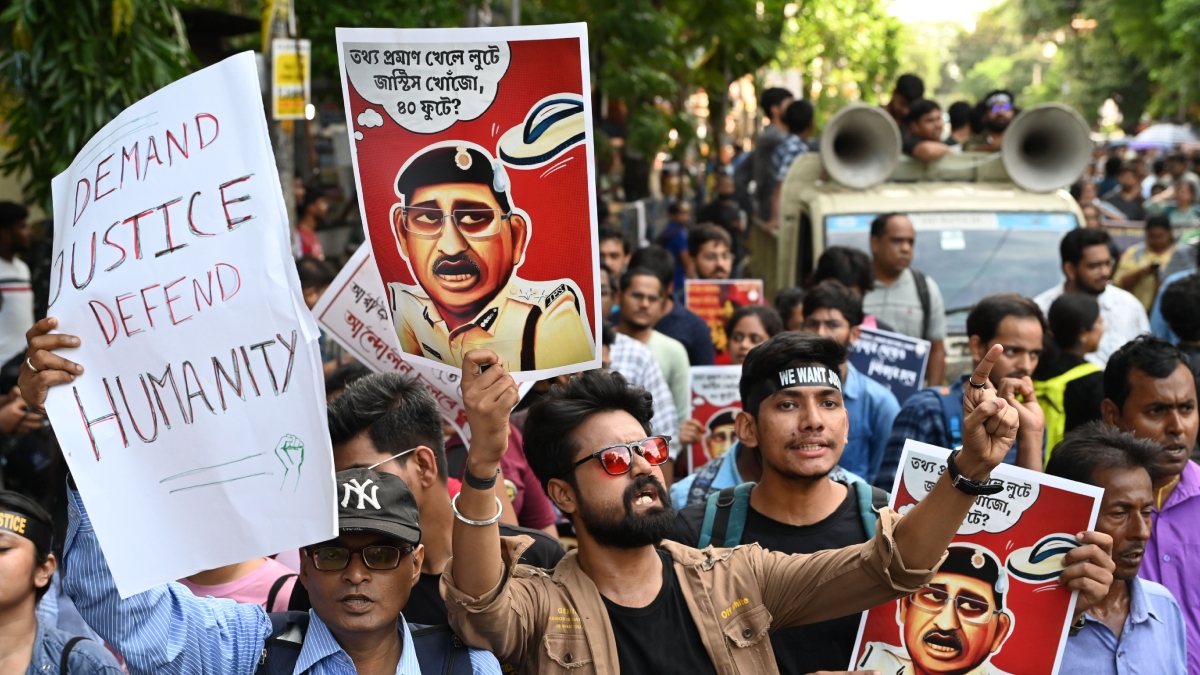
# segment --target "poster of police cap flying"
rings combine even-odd
[[[599,316],[598,243],[587,34],[585,24],[500,28],[448,29],[337,29],[337,42],[352,156],[364,226],[375,254],[404,358],[447,370],[459,370],[467,351],[490,348],[519,382],[599,367]]]

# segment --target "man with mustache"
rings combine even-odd
[[[1104,488],[1096,529],[1113,537],[1114,581],[1107,596],[1082,616],[1083,622],[1073,627],[1063,655],[1060,675],[1116,675],[1133,665],[1142,673],[1187,673],[1185,623],[1178,604],[1168,589],[1157,583],[1137,577],[1152,530],[1152,517],[1155,505],[1151,473],[1161,449],[1155,444],[1096,421],[1069,433],[1048,462],[1046,473]]]
[[[659,468],[667,459],[667,441],[650,430],[651,396],[612,373],[591,370],[554,388],[531,407],[526,426],[527,458],[553,501],[575,527],[579,545],[550,572],[514,564],[528,539],[502,539],[498,533],[496,499],[490,488],[506,448],[509,412],[518,400],[517,386],[495,353],[484,350],[467,353],[461,384],[472,436],[463,488],[454,501],[453,557],[443,574],[442,587],[451,625],[466,644],[487,648],[525,673],[721,674],[729,675],[778,673],[769,632],[785,627],[832,619],[911,594],[928,582],[980,491],[1016,436],[1017,413],[987,385],[989,372],[1002,350],[995,348],[974,372],[976,387],[964,399],[964,447],[926,497],[902,518],[884,506],[879,512],[875,536],[865,543],[808,555],[767,551],[756,545],[699,550],[663,540],[675,519]],[[772,442],[795,447],[789,460],[804,471],[823,461],[829,450],[802,441],[815,434],[803,421],[817,416],[811,411],[840,407],[840,378],[828,367],[800,359],[765,378],[742,378],[740,396],[759,412],[760,422],[779,433]],[[1084,545],[1068,553],[1063,577],[1069,588],[1079,588],[1083,608],[1109,591],[1108,536],[1088,532],[1079,536]]]
[[[986,95],[978,106],[984,129],[970,140],[966,150],[981,152],[996,152],[1001,149],[1004,133],[1018,111],[1015,107],[1013,93],[1003,90],[995,90]]]
[[[867,643],[858,668],[875,670],[892,675],[931,675],[939,673],[970,675],[1007,675],[989,663],[990,656],[1000,651],[1013,626],[1013,615],[1003,606],[1008,587],[1008,575],[994,554],[986,549],[970,544],[956,543],[949,546],[947,557],[931,581],[912,595],[897,602],[897,617],[904,646],[899,647],[880,642]]]
[[[1034,470],[1042,470],[1045,418],[1035,396],[1031,376],[1040,361],[1047,325],[1041,310],[1033,301],[1015,294],[996,294],[981,299],[967,316],[966,331],[969,337],[968,350],[977,365],[996,346],[1004,347],[989,377],[992,384],[1020,416],[1020,430],[1016,441],[1003,461]],[[910,396],[895,417],[874,484],[879,488],[891,490],[906,439],[916,440],[943,448],[954,448],[961,443],[962,419],[956,415],[969,381],[964,376],[949,387],[928,388]]]
[[[459,367],[465,352],[484,347],[498,352],[508,370],[547,370],[593,359],[593,335],[585,315],[586,300],[572,280],[528,281],[515,274],[522,263],[532,231],[528,216],[514,205],[507,175],[501,163],[481,148],[460,140],[437,145],[409,159],[399,173],[395,189],[401,201],[392,207],[391,220],[399,251],[417,284],[389,283],[389,294],[397,331],[403,351]]]
[[[1139,576],[1163,584],[1181,603],[1187,627],[1188,672],[1200,672],[1200,601],[1200,559],[1195,554],[1200,546],[1200,467],[1189,460],[1200,430],[1195,379],[1185,355],[1176,347],[1161,339],[1145,335],[1137,338],[1112,355],[1104,372],[1105,399],[1102,403],[1103,418],[1106,423],[1158,444],[1163,448],[1152,465],[1155,516]]]

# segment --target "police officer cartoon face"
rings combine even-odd
[[[525,219],[499,203],[490,185],[480,183],[450,183],[421,186],[412,191],[405,208],[394,210],[394,224],[402,255],[408,260],[416,280],[443,313],[470,320],[489,303],[508,281],[522,256],[527,242],[528,226]]]
[[[969,671],[981,664],[993,653],[999,650],[1011,629],[1011,617],[1006,613],[999,611],[992,585],[981,579],[959,574],[938,573],[927,585],[911,596],[900,601],[900,617],[905,645],[919,673],[960,673]]]

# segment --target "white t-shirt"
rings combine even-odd
[[[29,268],[26,263],[15,257],[11,262],[0,258],[0,337],[0,366],[26,350],[26,341],[25,334],[34,324],[34,299]]]
[[[1086,360],[1103,368],[1112,354],[1128,342],[1142,334],[1150,332],[1149,321],[1144,307],[1135,296],[1109,282],[1104,291],[1097,298],[1105,328],[1097,350],[1084,356]],[[1038,295],[1034,300],[1047,316],[1051,305],[1063,293],[1063,285],[1059,284]]]

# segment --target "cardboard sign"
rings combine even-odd
[[[709,326],[716,352],[715,363],[719,365],[727,365],[731,363],[725,326],[729,319],[738,308],[749,305],[761,305],[765,303],[763,280],[694,280],[690,279],[686,281],[685,302],[688,309],[702,318]]]
[[[519,382],[599,367],[599,264],[586,25],[476,29],[337,29],[337,40],[354,168],[367,237],[371,241],[405,360],[445,370],[459,370],[466,351],[491,348]]]
[[[266,125],[254,56],[247,51],[174,83],[136,103],[99,131],[52,185],[55,217],[49,315],[58,318],[60,331],[81,337],[82,346],[63,355],[84,365],[85,375],[51,390],[46,406],[122,597],[201,571],[325,540],[336,535],[332,456],[326,421],[317,328],[303,301],[290,245],[286,211]]]
[[[720,366],[695,366],[690,369],[692,414],[691,418],[699,421],[704,428],[704,435],[701,441],[692,445],[688,457],[688,472],[691,473],[709,461],[728,452],[737,440],[734,420],[741,407],[741,400],[738,386],[741,375],[741,366],[724,365]]]
[[[863,327],[858,340],[853,343],[849,350],[849,360],[861,373],[887,387],[902,405],[906,399],[922,387],[930,353],[930,341],[882,330]]]
[[[1094,528],[1104,489],[1001,464],[990,475],[1005,482],[1003,493],[979,497],[952,542],[949,555],[924,592],[864,612],[850,669],[872,669],[887,673],[912,672],[912,665],[924,666],[923,671],[1036,675],[1057,673],[1078,595],[1057,584],[1064,554],[1077,545],[1074,534]],[[949,450],[908,440],[892,493],[891,507],[903,514],[928,494],[944,470]],[[954,605],[944,610],[958,612],[957,629],[933,625],[940,608],[948,603]]]
[[[277,120],[299,120],[306,119],[306,109],[310,99],[311,67],[310,62],[311,44],[309,40],[284,38],[272,40],[272,117]]]

